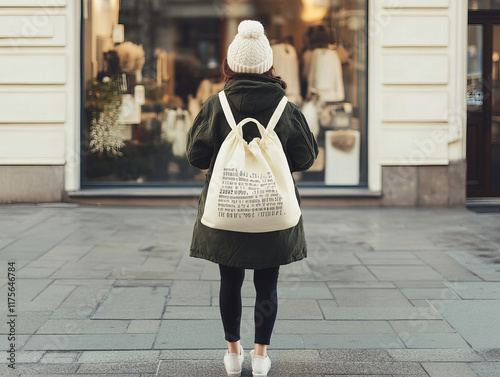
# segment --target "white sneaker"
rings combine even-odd
[[[253,377],[267,377],[267,375],[270,369],[271,365],[271,361],[266,352],[266,356],[254,355],[254,351],[253,349],[250,353],[250,354],[252,358],[252,369]]]
[[[224,356],[224,363],[227,374],[227,376],[234,377],[241,377],[242,366],[244,359],[244,352],[243,348],[240,343],[240,354],[226,352]]]

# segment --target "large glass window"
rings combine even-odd
[[[469,10],[487,10],[500,9],[500,0],[468,0],[468,4]]]
[[[245,19],[256,19],[263,23],[274,52],[274,65],[277,72],[288,83],[287,97],[301,108],[320,147],[320,154],[315,164],[309,171],[294,175],[300,185],[354,186],[365,185],[367,180],[366,84],[367,56],[366,18],[367,0],[121,0],[89,0],[84,22],[84,63],[85,95],[83,184],[141,184],[180,185],[202,183],[205,175],[197,169],[190,167],[185,156],[186,133],[205,100],[222,89],[219,67],[236,32],[239,22]]]

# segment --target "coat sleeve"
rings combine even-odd
[[[214,152],[213,142],[209,131],[208,122],[206,114],[206,107],[204,106],[198,114],[195,119],[192,126],[189,130],[187,135],[186,156],[190,165],[201,169],[205,169],[209,168],[211,159]]]
[[[297,108],[294,112],[294,131],[287,142],[287,154],[289,155],[292,165],[292,171],[304,171],[310,168],[313,164],[319,153],[317,143],[313,133],[311,131],[303,114]]]

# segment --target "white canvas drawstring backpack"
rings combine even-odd
[[[283,230],[297,225],[301,216],[301,212],[295,192],[294,183],[282,145],[274,129],[283,112],[288,101],[287,96],[283,97],[271,118],[266,128],[255,119],[251,118],[246,118],[237,124],[231,111],[225,93],[221,90],[219,97],[226,118],[231,128],[230,132],[222,144],[216,159],[208,189],[204,211],[201,222],[208,227],[224,230],[255,233]],[[248,144],[243,137],[243,126],[250,122],[256,123],[262,138],[255,138]]]

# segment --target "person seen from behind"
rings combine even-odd
[[[302,215],[297,225],[284,230],[256,233],[226,231],[205,226],[201,221],[213,167],[220,148],[231,129],[223,111],[218,95],[212,95],[204,103],[189,132],[186,150],[188,161],[192,166],[202,169],[208,169],[198,205],[198,214],[195,222],[189,256],[204,259],[218,264],[220,272],[220,288],[219,303],[225,338],[229,347],[223,358],[227,376],[240,376],[244,357],[244,350],[240,343],[240,325],[242,317],[241,289],[245,275],[245,269],[252,269],[256,296],[254,311],[255,332],[254,349],[250,352],[253,376],[265,377],[270,370],[271,362],[267,352],[276,318],[278,305],[277,283],[280,266],[307,258],[307,250]],[[246,20],[240,23],[237,34],[229,47],[221,69],[225,84],[224,89],[231,110],[237,123],[248,117],[253,118],[266,125],[285,94],[286,83],[274,72],[272,50],[261,23],[251,20]],[[293,172],[304,171],[310,168],[318,155],[318,145],[302,113],[295,104],[288,102],[275,128],[288,162],[283,168]],[[243,137],[248,142],[261,136],[255,123],[249,123],[244,128]],[[294,181],[296,197],[300,204],[300,196]]]

